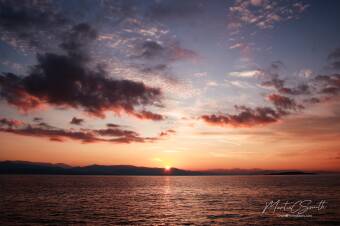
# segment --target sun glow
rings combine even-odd
[[[170,171],[171,170],[171,166],[167,165],[164,167],[165,171]]]

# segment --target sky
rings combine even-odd
[[[286,0],[282,1],[260,0],[213,0],[209,1],[193,0],[117,0],[113,1],[103,0],[68,0],[52,1],[48,0],[0,1],[0,160],[18,160],[85,165],[91,164],[153,166],[161,167],[170,166],[187,169],[218,169],[241,168],[323,170],[340,171],[340,29],[340,2],[331,0]]]

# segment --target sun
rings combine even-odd
[[[171,166],[167,165],[164,167],[165,171],[170,171],[171,170]]]

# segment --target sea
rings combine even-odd
[[[125,176],[27,175],[0,175],[0,225],[136,225],[262,225],[340,225],[340,175],[283,175],[227,176]]]

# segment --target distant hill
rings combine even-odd
[[[128,165],[114,165],[110,166],[98,165],[92,165],[81,167],[73,167],[63,164],[58,164],[40,163],[21,161],[2,161],[0,164],[0,174],[54,174],[77,175],[203,175],[202,173],[193,171],[183,170],[175,168],[171,168],[168,172],[163,168],[140,167]]]
[[[286,171],[284,172],[276,172],[265,174],[268,175],[313,175],[317,173],[314,173],[310,172],[294,171]]]
[[[210,174],[219,175],[303,175],[308,174],[312,175],[317,173],[311,172],[306,172],[294,170],[270,170],[256,169],[258,168],[252,169],[243,169],[235,168],[233,169],[215,169],[204,171],[202,171],[202,172]]]
[[[205,175],[291,175],[314,174],[314,173],[298,171],[279,171],[256,169],[219,169],[200,171],[192,171],[175,168],[172,168],[168,171],[163,168],[143,167],[128,165],[91,165],[80,167],[74,167],[61,163],[54,164],[50,163],[45,163],[21,161],[2,161],[0,164],[0,174],[49,174],[72,175],[156,175],[180,175],[184,176]]]

